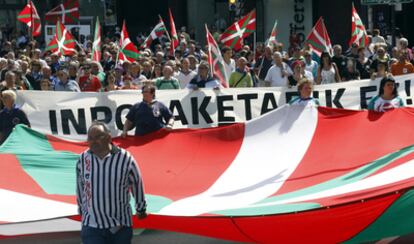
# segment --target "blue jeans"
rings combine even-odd
[[[130,244],[132,239],[132,227],[127,227],[125,226],[120,229],[115,233],[114,234],[108,229],[100,229],[86,226],[82,226],[81,235],[82,243],[85,244]]]

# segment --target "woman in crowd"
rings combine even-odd
[[[368,106],[368,110],[371,110],[379,112],[385,112],[392,109],[401,107],[405,106],[403,100],[399,97],[395,80],[392,76],[388,76],[386,77],[385,77],[381,80],[379,92],[377,96],[373,97],[370,101]]]
[[[330,55],[326,52],[323,52],[320,57],[321,61],[320,66],[319,64],[318,71],[316,81],[317,84],[328,84],[337,82],[341,81],[341,80],[338,69],[336,65],[332,60]]]
[[[288,77],[288,87],[296,86],[301,80],[305,78],[305,77],[302,71],[304,64],[302,61],[298,60],[292,63],[293,74]]]

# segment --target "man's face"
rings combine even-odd
[[[111,141],[111,136],[104,132],[102,126],[94,126],[88,131],[88,135],[87,140],[90,150],[95,154],[99,154],[107,149]]]
[[[335,47],[334,50],[334,55],[336,56],[340,56],[342,53],[342,49],[339,47]]]
[[[99,68],[97,64],[91,64],[91,73],[95,75],[97,75],[99,72]]]
[[[208,76],[208,68],[205,66],[199,66],[198,68],[198,72],[200,76],[200,77],[205,78]]]
[[[7,85],[10,86],[14,86],[16,78],[14,74],[6,74],[5,79]]]
[[[232,50],[228,50],[224,53],[224,57],[228,59],[230,59],[232,56]]]
[[[153,100],[154,94],[150,91],[152,90],[148,88],[144,88],[142,91],[143,99],[145,101],[150,102]]]

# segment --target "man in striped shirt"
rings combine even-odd
[[[76,171],[77,175],[77,201],[79,209],[79,213],[82,218],[82,228],[81,235],[83,244],[108,243],[130,243],[132,239],[132,212],[130,202],[130,191],[135,199],[135,208],[139,219],[146,217],[146,203],[143,188],[143,184],[139,169],[133,157],[125,150],[118,147],[111,143],[111,136],[110,131],[104,123],[94,121],[88,131],[88,139],[89,149],[82,153],[77,163]]]

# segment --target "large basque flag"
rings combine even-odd
[[[161,131],[141,137],[115,138],[114,143],[130,151],[136,158],[142,172],[150,215],[144,220],[134,219],[134,227],[151,228],[190,233],[237,241],[253,243],[339,243],[344,242],[359,243],[408,234],[414,232],[413,218],[414,192],[412,188],[414,184],[414,108],[397,109],[386,113],[330,109],[321,107],[285,105],[249,122],[222,127],[196,130],[186,129],[171,132]],[[41,134],[22,126],[17,126],[9,138],[0,148],[0,210],[0,237],[46,232],[79,230],[80,226],[75,197],[75,165],[79,153],[88,148],[86,144],[65,141]]]

